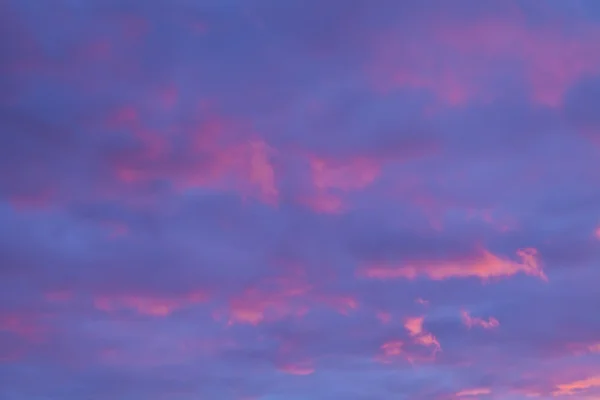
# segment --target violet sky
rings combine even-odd
[[[0,0],[0,400],[443,400],[600,399],[600,0]]]

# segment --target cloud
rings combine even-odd
[[[487,388],[476,388],[472,389],[469,389],[463,390],[457,393],[456,394],[457,397],[468,397],[472,396],[487,395],[492,393],[491,389]]]
[[[381,354],[376,357],[376,359],[383,363],[389,363],[398,357],[403,355],[404,352],[402,348],[405,344],[399,340],[393,340],[385,343],[381,345],[380,350]]]
[[[170,314],[176,310],[187,305],[191,305],[203,302],[207,300],[207,294],[202,292],[191,293],[183,298],[179,299],[175,298],[168,298],[164,299],[138,296],[101,296],[94,299],[94,304],[97,309],[108,312],[116,311],[121,308],[134,310],[141,314],[159,317],[164,317]]]
[[[311,363],[303,363],[299,364],[291,364],[280,366],[280,370],[288,374],[301,376],[314,374],[315,370],[311,365]]]
[[[555,396],[561,396],[585,393],[586,390],[600,386],[600,377],[590,377],[588,378],[568,383],[565,383],[557,385],[556,390],[551,393]]]
[[[598,292],[600,248],[596,234],[600,219],[598,120],[600,7],[592,0],[530,2],[499,0],[344,1],[213,0],[180,2],[106,0],[34,2],[7,0],[0,5],[0,397],[80,399],[324,399],[374,400],[395,398],[450,399],[593,398],[598,395]]]
[[[448,14],[440,13],[435,18],[436,23],[431,22],[416,35],[405,37],[398,31],[392,30],[383,36],[373,70],[377,74],[379,85],[388,90],[409,88],[424,89],[432,92],[444,102],[454,106],[460,106],[476,101],[489,101],[499,95],[498,90],[503,75],[514,68],[528,83],[532,101],[544,106],[561,107],[566,91],[577,82],[596,73],[600,64],[600,54],[592,44],[600,32],[595,24],[581,24],[574,34],[557,34],[557,22],[551,18],[531,23],[523,11],[507,4],[494,14],[491,7],[474,20],[454,18],[448,18]],[[493,90],[485,83],[486,79],[498,83]],[[564,63],[562,57],[568,57],[573,63]],[[427,52],[434,47],[437,52]]]
[[[441,350],[440,344],[436,338],[431,333],[424,331],[423,327],[424,317],[410,317],[406,319],[404,326],[408,332],[415,342],[424,346],[430,346],[434,348],[434,353]]]
[[[470,329],[474,326],[478,326],[484,329],[492,329],[496,328],[500,325],[497,319],[490,317],[486,320],[478,317],[472,317],[467,310],[462,310],[461,315],[463,323]]]
[[[367,267],[360,272],[363,277],[374,279],[413,279],[420,275],[424,275],[434,280],[440,280],[452,278],[460,278],[475,277],[484,280],[513,275],[519,273],[537,277],[543,280],[547,279],[536,258],[537,253],[536,249],[524,249],[517,252],[518,256],[522,259],[522,263],[516,262],[498,257],[486,251],[481,251],[478,255],[463,261],[430,261],[420,261],[414,265],[409,264],[405,266],[393,267],[375,265]]]

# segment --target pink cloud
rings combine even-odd
[[[370,159],[364,158],[358,158],[347,160],[339,160],[314,156],[309,156],[309,162],[311,173],[311,177],[315,192],[302,201],[319,213],[338,213],[343,212],[346,208],[346,202],[344,198],[343,193],[362,190],[372,184],[380,174],[380,163]]]
[[[410,317],[405,320],[404,326],[405,328],[416,343],[420,344],[427,347],[434,347],[434,353],[441,350],[440,344],[436,338],[430,333],[425,331],[423,328],[424,317]]]
[[[461,315],[463,322],[469,329],[474,326],[478,326],[484,329],[489,329],[498,328],[499,324],[498,320],[492,317],[487,320],[480,318],[471,316],[467,310],[461,311]]]
[[[313,195],[301,201],[315,211],[319,213],[328,214],[339,214],[345,210],[344,202],[339,196],[319,191]]]
[[[566,343],[566,347],[573,355],[580,356],[588,354],[593,354],[600,353],[600,341],[590,341],[592,342],[572,343]]]
[[[600,342],[596,343],[595,343],[588,346],[588,350],[593,353],[600,353]]]
[[[537,249],[521,249],[517,253],[522,262],[518,262],[499,257],[483,249],[470,258],[460,261],[415,261],[398,266],[379,264],[373,264],[359,271],[360,275],[373,279],[414,279],[420,275],[424,275],[434,280],[443,280],[453,278],[460,278],[475,277],[485,280],[492,278],[505,277],[520,273],[548,280],[537,258]]]
[[[8,372],[1,389],[19,398],[72,394],[77,397],[166,399],[191,398],[393,398],[399,395],[419,399],[559,397],[592,400],[600,393],[597,301],[599,221],[597,151],[576,129],[595,129],[593,102],[598,90],[571,92],[586,76],[600,74],[599,15],[579,1],[523,5],[511,0],[436,2],[387,2],[378,8],[365,1],[256,2],[248,10],[160,3],[155,0],[96,6],[82,2],[34,6],[0,1],[0,70],[8,76],[0,80],[1,160],[0,192],[6,204],[0,211],[0,370]],[[363,72],[366,64],[384,94],[375,92]],[[538,247],[505,254],[525,242]],[[559,7],[565,18],[550,14]]]
[[[457,397],[469,397],[492,394],[492,392],[490,388],[485,388],[481,387],[483,388],[478,388],[466,389],[461,391],[457,393],[456,394]]]
[[[315,371],[315,369],[311,362],[307,361],[308,362],[304,362],[292,364],[285,364],[280,366],[279,369],[282,372],[292,375],[304,376],[313,374]]]
[[[130,295],[108,296],[98,296],[94,298],[94,306],[99,310],[107,312],[114,312],[125,309],[131,310],[143,315],[158,317],[165,317],[182,308],[204,302],[208,299],[208,295],[204,292],[198,291],[179,297],[158,297]]]
[[[201,187],[206,188],[237,191],[243,196],[255,197],[264,202],[273,205],[277,204],[279,194],[272,158],[277,153],[264,140],[250,132],[245,140],[232,140],[236,133],[246,130],[245,124],[226,120],[218,116],[208,118],[189,133],[191,143],[184,151],[189,160],[186,165],[179,159],[183,156],[176,152],[171,142],[174,136],[170,128],[160,132],[146,128],[136,108],[126,106],[118,110],[107,122],[107,126],[119,126],[127,129],[140,146],[138,150],[131,153],[129,157],[116,160],[113,165],[114,177],[117,181],[129,186],[146,183],[158,179],[170,180],[176,189],[180,191]]]
[[[301,269],[288,276],[272,277],[246,289],[230,298],[227,310],[217,313],[215,318],[220,319],[223,314],[228,315],[228,324],[242,324],[257,325],[263,322],[272,321],[288,317],[303,317],[313,308],[320,308],[325,307],[347,316],[359,307],[358,301],[354,296],[334,293],[322,293],[312,284],[308,282]]]
[[[346,191],[363,189],[369,185],[376,179],[380,172],[380,166],[371,160],[358,158],[343,162],[325,158],[312,157],[310,163],[314,184],[317,189],[325,190],[330,189],[338,189]]]
[[[260,198],[269,203],[276,203],[279,193],[276,186],[274,169],[269,159],[269,153],[274,152],[264,141],[258,140],[254,140],[249,143],[249,173],[248,178],[258,189]]]
[[[587,378],[566,383],[562,383],[557,385],[555,389],[552,393],[553,396],[563,396],[584,395],[587,390],[600,387],[600,375],[598,376],[592,376]]]
[[[217,187],[232,188],[245,196],[255,197],[266,203],[274,205],[278,202],[279,191],[276,184],[274,168],[270,160],[273,151],[264,141],[256,139],[226,147],[206,148],[202,151],[209,153],[214,159],[207,175],[205,170],[201,172],[197,170],[187,175],[173,177],[179,180],[184,188],[203,187]]]
[[[380,350],[380,354],[376,358],[376,360],[384,364],[387,364],[392,362],[400,356],[404,356],[404,349],[403,351],[404,343],[399,340],[391,340],[381,345]]]
[[[378,54],[371,73],[376,74],[378,87],[385,90],[409,87],[426,89],[434,92],[441,101],[454,106],[464,105],[473,100],[490,101],[495,94],[485,83],[487,77],[493,76],[495,67],[520,65],[524,77],[528,80],[531,90],[531,98],[538,104],[551,107],[560,107],[567,90],[576,82],[586,76],[596,74],[600,65],[600,51],[596,45],[600,37],[600,30],[597,26],[581,23],[573,33],[561,28],[563,21],[557,20],[536,25],[528,24],[521,13],[513,9],[507,13],[492,15],[474,20],[460,20],[454,21],[443,18],[434,19],[425,34],[407,37],[399,32],[387,32],[376,46]]]
[[[229,318],[228,322],[230,325],[234,323],[256,325],[266,320],[280,319],[290,315],[301,316],[305,314],[306,310],[306,305],[305,296],[308,292],[310,288],[301,282],[285,282],[279,281],[279,285],[277,285],[275,290],[264,290],[258,287],[249,288],[239,295],[232,298],[229,302],[229,306],[228,310]]]

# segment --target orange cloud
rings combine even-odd
[[[406,319],[405,324],[404,326],[411,336],[416,336],[422,333],[423,331],[423,325],[424,317],[413,317]]]
[[[580,394],[585,391],[592,388],[596,388],[600,387],[600,375],[576,381],[557,385],[556,388],[552,393],[553,396],[562,396],[569,395]]]
[[[474,389],[469,389],[463,390],[457,393],[456,394],[457,397],[466,397],[484,395],[491,394],[491,389],[489,388],[472,388]]]
[[[537,249],[521,249],[516,253],[521,259],[521,263],[497,256],[485,250],[481,251],[474,257],[461,261],[418,261],[406,265],[394,266],[375,264],[364,269],[359,273],[367,278],[378,279],[414,279],[420,275],[425,275],[434,280],[441,280],[453,278],[460,278],[475,277],[484,280],[497,277],[510,276],[520,273],[537,277],[543,280],[548,280],[537,258]]]
[[[471,316],[468,311],[461,311],[461,315],[463,322],[469,329],[475,326],[479,326],[485,329],[491,329],[495,328],[499,326],[498,320],[492,317],[488,318],[488,321],[481,318]]]

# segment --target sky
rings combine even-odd
[[[0,0],[0,400],[449,400],[600,399],[600,9],[595,0]]]

